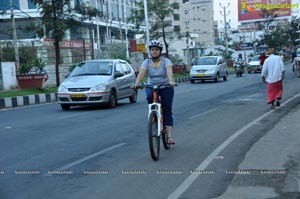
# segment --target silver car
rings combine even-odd
[[[117,101],[124,98],[129,98],[130,103],[135,103],[137,99],[137,92],[130,87],[136,82],[136,77],[132,68],[126,61],[118,59],[111,59],[109,60],[92,60],[79,63],[73,70],[66,80],[64,80],[59,87],[57,94],[58,100],[63,110],[69,110],[71,106],[79,105],[102,104],[106,104],[112,108],[117,105]]]
[[[228,76],[227,64],[226,63],[222,57],[223,56],[207,56],[203,57],[199,57],[195,62],[190,71],[190,82],[193,83],[197,80],[201,80],[202,82],[205,80],[214,80],[216,83],[221,77],[225,81],[227,80]]]

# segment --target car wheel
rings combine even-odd
[[[70,105],[66,104],[61,104],[61,108],[64,110],[70,110]]]
[[[216,78],[213,80],[216,82],[218,82],[219,78],[219,73],[217,73]]]
[[[191,83],[195,83],[195,80],[190,80]]]
[[[108,106],[111,108],[112,108],[116,107],[117,103],[116,95],[115,91],[111,91],[111,94],[110,94]]]
[[[226,81],[227,81],[228,76],[228,72],[227,71],[225,76],[223,76],[223,80]]]
[[[135,90],[133,90],[132,94],[133,95],[129,97],[130,104],[131,103],[136,103],[137,99],[137,91]]]
[[[296,72],[296,76],[299,77],[300,77],[300,69],[297,69]]]
[[[249,74],[251,74],[251,71],[248,71]]]

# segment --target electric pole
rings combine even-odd
[[[16,26],[14,17],[14,13],[13,0],[10,0],[10,5],[11,17],[12,23],[13,39],[13,44],[15,52],[15,59],[16,69],[18,70],[20,63],[19,56],[19,52],[17,44],[17,39]]]
[[[225,7],[221,6],[221,3],[219,4],[220,6],[223,10],[223,13],[221,10],[220,13],[223,17],[224,15],[224,32],[225,48],[225,58],[227,57],[228,53],[228,43],[227,28],[227,21],[226,17],[230,14],[230,11],[227,12],[226,10],[230,5],[230,3],[227,3],[229,4]]]

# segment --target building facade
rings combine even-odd
[[[174,30],[180,31],[181,35],[186,35],[181,40],[177,41],[170,41],[170,48],[171,54],[174,54],[178,57],[182,58],[183,62],[190,64],[194,57],[203,55],[204,49],[215,44],[214,19],[214,15],[213,0],[173,0],[169,2],[178,4],[177,9],[175,9],[172,18],[172,23]]]
[[[62,55],[64,58],[63,62],[73,63],[72,59],[66,59],[64,57],[72,56],[68,48],[71,46],[75,48],[82,48],[82,45],[87,46],[85,54],[87,57],[83,59],[99,58],[103,55],[109,46],[115,43],[124,43],[129,39],[134,39],[134,31],[130,27],[134,26],[127,23],[127,19],[131,14],[131,10],[134,5],[134,0],[71,0],[67,8],[74,9],[77,4],[85,3],[91,7],[98,9],[102,15],[90,20],[80,21],[80,26],[72,30],[68,30],[64,39],[67,42],[62,42],[62,53],[66,53],[68,56]],[[44,38],[39,38],[34,31],[26,31],[27,28],[33,23],[37,24],[41,17],[40,12],[32,0],[12,0],[16,31],[17,35],[17,40],[18,46],[28,45],[28,43],[40,46],[47,46],[51,45],[52,39],[52,32],[44,27]],[[0,0],[0,11],[3,15],[0,15],[0,43],[4,46],[8,46],[7,42],[11,42],[13,39],[13,32],[11,16],[11,8],[9,0]],[[77,44],[85,40],[83,45]]]

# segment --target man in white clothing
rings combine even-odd
[[[285,70],[284,65],[282,59],[279,55],[274,55],[274,48],[269,48],[268,51],[269,56],[265,61],[263,65],[261,73],[262,79],[263,82],[267,82],[268,83],[267,92],[267,103],[271,105],[271,109],[275,109],[275,100],[276,102],[276,106],[280,106],[280,101],[282,98],[283,86],[282,81],[284,78],[285,74]]]

